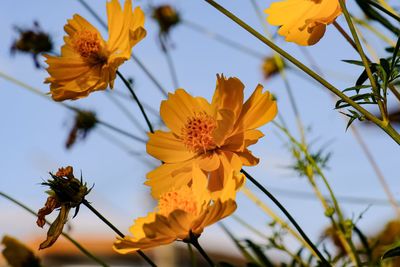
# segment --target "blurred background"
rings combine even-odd
[[[67,149],[65,143],[74,125],[75,114],[58,103],[37,95],[0,77],[0,174],[0,189],[36,210],[42,207],[47,197],[40,183],[60,167],[70,165],[94,188],[87,199],[120,229],[126,232],[134,219],[152,210],[155,204],[150,197],[148,189],[144,184],[146,173],[160,163],[146,154],[144,143],[119,134],[101,125],[88,132],[87,136]],[[155,78],[166,92],[172,92],[180,86],[192,94],[202,96],[210,100],[214,91],[217,73],[237,77],[246,85],[245,96],[249,96],[259,82],[276,96],[280,113],[295,136],[299,137],[295,119],[283,81],[278,74],[266,79],[262,67],[264,58],[273,55],[271,50],[217,11],[204,1],[144,1],[133,1],[148,14],[146,22],[147,37],[133,48],[133,53]],[[358,226],[367,234],[373,235],[381,230],[387,221],[393,219],[395,215],[371,165],[350,130],[346,131],[347,120],[334,108],[334,102],[329,92],[288,63],[287,74],[302,119],[307,129],[307,138],[312,150],[332,154],[327,163],[326,174],[347,216],[358,220]],[[1,22],[0,71],[45,93],[50,89],[43,81],[48,75],[44,69],[36,67],[30,55],[19,53],[11,54],[10,49],[19,36],[18,29],[30,29],[36,21],[43,32],[49,33],[56,53],[63,43],[63,25],[77,12],[102,31],[103,38],[107,39],[107,33],[80,1],[61,0],[57,1],[43,0],[29,1],[2,1],[0,12]],[[271,123],[261,128],[266,136],[250,149],[261,159],[259,166],[246,169],[279,199],[313,240],[317,240],[329,223],[320,204],[312,195],[312,191],[306,179],[301,177],[292,168],[294,162],[286,140]],[[329,26],[325,35],[319,43],[310,47],[301,47],[284,41],[282,37],[275,35],[277,44],[308,65],[313,67],[317,64],[327,79],[337,87],[343,89],[351,87],[360,74],[360,67],[344,63],[343,59],[359,59],[356,53],[333,26]],[[95,112],[98,118],[136,136],[146,139],[146,125],[137,107],[129,98],[128,92],[120,80],[116,79],[114,91],[98,92],[78,101],[66,101],[70,105]],[[398,146],[376,126],[357,121],[353,123],[358,129],[387,181],[394,196],[399,199],[400,187]],[[5,199],[0,198],[0,235],[9,234],[35,247],[45,238],[47,229],[37,228],[34,217]],[[133,81],[135,92],[143,103],[155,128],[163,127],[158,114],[160,102],[167,98],[143,70],[135,60],[129,60],[119,70]],[[95,243],[112,255],[111,246],[116,235],[83,206],[77,217],[69,221],[69,233],[84,244]],[[218,2],[262,33],[264,29],[253,4],[257,3],[260,11],[268,7],[272,1],[234,1],[222,0]],[[240,255],[234,245],[217,223],[206,230],[200,240],[206,250],[229,256]],[[270,219],[252,202],[239,193],[236,216],[249,219],[251,224],[266,235],[271,234]],[[154,5],[170,4],[179,12],[181,22],[160,38],[158,24],[151,17]],[[239,238],[261,239],[232,218],[228,218],[223,222]],[[375,36],[360,28],[379,57],[387,56],[384,51],[386,45]],[[106,19],[105,1],[85,0],[101,18]],[[172,78],[168,61],[162,48],[162,41],[166,44],[176,72],[176,81]],[[353,1],[348,1],[349,10],[362,19],[362,13]],[[277,209],[258,190],[248,183],[255,193],[279,213]],[[394,40],[395,36],[377,24],[380,31]],[[337,22],[347,30],[344,18],[340,17]],[[39,65],[45,66],[43,58],[38,56]],[[288,238],[289,243],[295,248],[298,244]],[[277,27],[268,26],[273,35]],[[67,251],[76,249],[65,244]],[[129,112],[130,116],[121,110],[121,106]]]

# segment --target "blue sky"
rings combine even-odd
[[[117,135],[99,126],[101,130],[120,139],[126,148],[142,153],[139,159],[113,144],[97,131],[92,132],[84,142],[80,142],[68,151],[64,149],[64,143],[73,120],[73,114],[57,103],[49,101],[0,78],[0,107],[1,135],[0,167],[1,171],[0,190],[8,193],[37,210],[45,201],[44,188],[39,185],[42,180],[48,178],[48,171],[56,171],[59,166],[73,165],[77,174],[81,171],[86,181],[96,186],[88,199],[121,229],[125,231],[137,216],[146,214],[154,205],[143,182],[151,166],[143,164],[143,159],[158,163],[145,154],[145,145]],[[309,141],[315,140],[316,147],[328,144],[328,150],[333,152],[326,174],[337,195],[386,198],[370,165],[350,132],[345,130],[345,122],[337,111],[327,90],[294,70],[294,65],[288,72],[293,92],[305,125],[310,128]],[[217,73],[238,77],[246,86],[246,97],[250,94],[257,84],[261,83],[278,97],[279,112],[286,120],[291,130],[298,136],[293,115],[283,83],[279,78],[264,81],[260,68],[262,60],[240,52],[182,25],[172,31],[171,40],[174,46],[172,53],[177,71],[180,86],[189,92],[210,99],[214,90]],[[2,2],[0,31],[2,38],[0,49],[0,71],[17,78],[45,93],[50,89],[42,82],[48,73],[35,69],[29,57],[19,54],[14,57],[9,56],[9,48],[16,35],[11,26],[29,27],[35,19],[39,21],[43,29],[53,36],[56,49],[62,45],[63,25],[75,12],[80,14],[102,30],[93,17],[76,1],[61,0],[57,1],[44,0],[30,1],[15,0]],[[261,128],[267,136],[251,149],[261,160],[260,165],[247,170],[267,187],[312,192],[305,178],[300,178],[286,167],[292,162],[289,153],[276,129],[270,124]],[[350,87],[359,75],[359,68],[343,63],[341,59],[357,59],[357,55],[331,25],[322,40],[315,46],[305,48],[319,64],[330,82],[342,89]],[[172,1],[185,19],[201,25],[266,55],[270,55],[272,51],[203,1]],[[398,161],[398,146],[380,130],[374,127],[362,127],[355,122],[388,181],[395,196],[400,196],[400,181],[397,167]],[[146,23],[148,36],[133,49],[133,53],[146,65],[168,91],[174,90],[166,62],[157,40],[157,27],[149,17]],[[84,99],[68,103],[81,108],[95,110],[99,118],[139,136],[146,137],[145,133],[130,122],[113,104],[104,92],[97,92]],[[327,224],[320,204],[316,201],[292,199],[276,193],[278,197],[309,234],[316,239]],[[34,218],[5,200],[0,199],[0,207],[3,211],[0,222],[0,235],[6,233],[23,238],[40,235],[44,236],[46,231],[37,229]],[[138,97],[145,103],[157,110],[163,97],[147,77],[133,61],[129,61],[119,69],[125,76],[134,78]],[[360,222],[360,227],[370,234],[378,231],[385,221],[395,216],[390,206],[370,206]],[[112,236],[102,223],[82,207],[80,214],[72,221],[74,233],[106,233]],[[222,4],[261,32],[262,27],[249,2],[221,0]],[[267,217],[243,197],[239,195],[237,215],[249,218],[260,229],[264,229],[268,234]],[[278,38],[277,43],[298,58],[307,62],[299,47]],[[347,216],[356,217],[369,205],[342,204]],[[135,103],[121,100],[144,128],[146,126]],[[86,0],[105,19],[105,1]],[[381,56],[384,45],[373,36],[366,33],[366,37],[377,49]],[[222,234],[215,225],[211,231],[205,233],[206,239],[215,239]],[[247,234],[246,230],[237,225],[231,218],[226,223],[237,230],[238,236]],[[115,91],[127,93],[122,83],[116,80]],[[350,1],[350,10],[357,15],[359,10]],[[270,2],[258,0],[259,5],[266,9]],[[148,11],[146,1],[134,1]],[[159,119],[150,113],[150,119],[155,123]],[[339,18],[339,23],[344,26],[344,18]],[[255,188],[254,190],[260,197],[264,198]],[[152,1],[156,3],[167,1]],[[102,31],[105,38],[107,33]]]

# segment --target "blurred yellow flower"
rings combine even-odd
[[[193,176],[186,174],[192,172],[192,162],[196,163],[200,169],[208,174],[209,180],[208,189],[213,192],[219,191],[223,188],[226,181],[226,176],[231,170],[240,171],[242,165],[251,166],[258,164],[259,160],[246,148],[255,143],[263,136],[262,132],[255,129],[274,119],[277,112],[276,102],[272,100],[272,96],[268,91],[264,92],[262,86],[258,85],[249,99],[243,104],[243,94],[244,86],[238,78],[227,78],[217,75],[217,86],[211,104],[205,98],[192,96],[182,89],[177,89],[174,94],[169,94],[168,100],[163,101],[160,108],[160,114],[165,124],[171,131],[157,131],[153,134],[149,134],[149,140],[147,144],[147,152],[154,157],[165,163],[148,174],[146,184],[151,187],[153,197],[158,198],[163,193],[173,188],[178,188],[191,183]]]
[[[61,56],[55,56],[45,55],[48,66],[47,70],[50,75],[45,81],[45,83],[50,83],[50,92],[54,100],[61,101],[68,99],[75,99],[86,97],[89,93],[99,90],[105,90],[109,85],[112,89],[116,74],[117,68],[131,56],[131,50],[133,46],[145,37],[146,33],[145,29],[143,28],[145,19],[143,11],[137,6],[132,12],[132,5],[131,0],[126,0],[123,11],[118,0],[113,0],[107,3],[107,12],[108,20],[109,38],[107,43],[102,37],[99,31],[81,16],[76,14],[69,20],[64,29],[67,34],[64,38],[65,43],[61,49]]]
[[[234,179],[229,180],[218,200],[212,201],[210,193],[207,189],[207,179],[203,172],[198,168],[194,167],[191,175],[196,176],[191,187],[186,185],[179,188],[168,191],[161,195],[155,212],[149,213],[146,217],[142,217],[135,220],[134,225],[130,227],[130,233],[134,236],[127,236],[123,238],[118,237],[113,247],[118,253],[124,254],[134,252],[140,249],[145,249],[170,243],[176,240],[188,241],[191,235],[198,237],[203,231],[205,227],[214,223],[228,216],[234,212],[236,208],[235,197],[236,193]]]
[[[341,13],[341,8],[338,0],[286,0],[270,4],[272,5],[264,11],[269,15],[267,21],[271,24],[277,26],[281,26],[278,32],[280,35],[285,36],[286,41],[290,42],[294,42],[300,45],[306,46],[315,44],[321,39],[324,34],[326,29],[326,25],[331,24]]]

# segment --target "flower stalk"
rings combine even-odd
[[[98,211],[86,200],[83,200],[82,204],[84,205],[91,211],[108,226],[116,233],[122,238],[126,237],[125,236],[123,233],[108,220]],[[137,252],[150,266],[157,267],[157,266],[143,251],[139,250]]]
[[[241,171],[246,177],[248,179],[258,188],[266,195],[270,198],[270,200],[274,202],[274,204],[278,206],[278,207],[285,215],[294,226],[296,228],[299,233],[312,249],[318,256],[318,257],[321,261],[322,266],[326,266],[327,267],[331,266],[330,264],[318,249],[308,237],[296,221],[281,203],[264,187],[255,179],[249,174],[244,170],[242,169]]]
[[[215,265],[213,261],[208,255],[202,247],[198,241],[199,236],[190,231],[189,238],[185,240],[183,240],[183,242],[188,243],[194,246],[198,251],[211,267],[214,267]]]
[[[131,94],[138,106],[145,120],[150,132],[153,133],[154,133],[153,127],[140,101],[136,95],[131,85],[119,71],[117,71],[117,74],[121,79]]]

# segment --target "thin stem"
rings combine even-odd
[[[131,57],[138,65],[142,70],[154,84],[165,97],[168,95],[156,78],[151,73],[146,67],[136,56],[132,54]],[[108,30],[107,24],[105,22],[87,3],[83,0],[78,0],[83,6],[100,24],[104,29]]]
[[[355,43],[348,33],[341,27],[339,23],[335,20],[333,23],[334,26],[339,32],[353,48],[354,49],[357,51],[357,47]]]
[[[99,212],[86,200],[84,199],[82,202],[83,206],[84,205],[90,210],[98,217],[108,226],[116,233],[122,238],[126,237],[125,236],[124,234],[109,221]],[[154,263],[152,261],[147,255],[140,250],[137,250],[137,253],[151,266],[155,267],[158,266]]]
[[[355,102],[342,92],[319,75],[295,58],[279,47],[271,41],[255,30],[243,21],[220,5],[212,0],[203,0],[222,13],[254,36],[262,42],[277,52],[282,56],[291,62],[317,81],[333,93],[342,99],[351,106],[359,112],[364,115],[364,117],[374,123],[387,133],[394,141],[400,144],[400,134],[395,131],[393,131],[388,127],[387,123],[380,120],[372,114],[362,107]]]
[[[348,11],[345,3],[344,0],[339,0],[340,5],[353,38],[359,55],[360,55],[362,61],[371,84],[371,86],[374,92],[378,94],[378,88],[374,77],[373,76],[370,66],[370,63],[364,52],[360,41],[350,15]],[[387,124],[388,123],[387,112],[385,105],[381,99],[378,99],[377,102],[383,119],[383,123]]]
[[[368,4],[385,13],[386,14],[399,22],[400,22],[400,17],[386,9],[377,3],[373,1],[369,0],[367,0]]]
[[[369,23],[364,21],[364,20],[357,18],[353,16],[353,21],[357,23],[359,25],[370,31],[376,35],[379,38],[391,46],[393,46],[393,48],[396,44],[393,40],[388,37]]]
[[[142,131],[145,131],[144,127],[140,124],[137,118],[133,115],[129,109],[125,107],[121,101],[109,90],[106,90],[106,94],[110,101],[114,103],[114,104],[132,123],[133,124],[139,129]],[[131,96],[129,96],[129,99],[131,99]]]
[[[389,83],[391,84],[388,84],[388,87],[393,94],[397,99],[398,100],[400,101],[400,93],[393,84]]]
[[[173,86],[175,89],[179,88],[179,85],[177,73],[171,56],[170,51],[168,47],[168,44],[166,44],[162,36],[161,35],[159,39],[160,39],[162,50],[165,56],[170,73],[172,79],[173,85]]]
[[[197,267],[197,260],[196,255],[193,250],[192,247],[193,246],[189,243],[187,243],[187,245],[189,253],[191,263],[191,267]]]
[[[154,133],[154,131],[151,122],[150,122],[146,113],[140,101],[133,90],[131,86],[131,85],[119,71],[116,71],[117,75],[119,76],[130,92],[132,96],[136,102],[145,120],[150,132],[153,133]]]
[[[142,138],[125,131],[110,124],[106,122],[96,119],[96,121],[97,123],[106,127],[114,131],[131,138],[139,142],[145,143],[147,142],[146,140]]]
[[[0,76],[8,81],[13,83],[26,89],[54,103],[56,103],[72,111],[77,113],[81,112],[81,110],[75,107],[69,105],[63,102],[58,102],[52,101],[50,97],[49,97],[38,89],[33,87],[18,80],[1,72],[0,71]],[[114,131],[124,135],[133,139],[140,142],[146,143],[147,141],[144,139],[129,133],[121,129],[106,122],[96,119],[96,122]]]
[[[164,97],[168,97],[168,94],[161,84],[149,70],[141,61],[139,58],[132,54],[131,57],[133,61],[135,61],[142,70],[148,77],[153,83],[156,87],[161,93]]]
[[[244,227],[251,231],[252,232],[256,235],[263,238],[267,240],[268,238],[269,237],[257,229],[253,226],[246,222],[245,220],[238,216],[234,214],[232,214],[231,217],[233,219]]]
[[[249,174],[245,171],[246,170],[241,169],[241,172],[258,188],[265,194],[270,198],[270,200],[274,202],[274,203],[285,215],[297,230],[299,233],[312,249],[318,256],[321,261],[323,267],[324,266],[331,266],[329,263],[318,249],[312,242],[305,233],[302,229],[297,223],[296,221],[281,203],[264,187],[256,180]]]
[[[189,243],[195,247],[207,262],[211,267],[214,267],[215,265],[214,263],[208,255],[201,246],[199,242],[198,241],[198,236],[193,233],[190,231],[189,235],[189,239],[184,241],[185,242]]]
[[[356,128],[353,128],[353,133],[359,141],[359,143],[366,156],[377,176],[379,181],[385,192],[388,198],[390,203],[394,209],[396,214],[399,219],[400,217],[400,209],[399,205],[390,189],[390,188],[381,170],[376,162],[373,157],[372,153],[371,153],[363,139],[362,139],[360,134]]]
[[[182,20],[182,24],[195,31],[203,34],[219,42],[237,50],[253,57],[259,59],[263,58],[265,55],[261,53],[232,40],[229,39],[217,33],[213,32],[206,28],[196,23],[186,20]]]
[[[296,145],[304,154],[307,160],[322,179],[330,195],[335,211],[338,216],[339,222],[339,229],[342,233],[349,246],[351,254],[350,255],[353,260],[357,266],[362,266],[361,261],[359,257],[356,249],[352,241],[351,237],[345,237],[346,229],[344,229],[345,221],[344,217],[339,205],[336,197],[326,177],[314,159],[309,153],[306,147],[295,139],[288,131],[288,130],[284,128],[274,121],[273,124],[277,127],[288,136],[292,143]],[[332,220],[333,224],[335,222]]]
[[[285,88],[287,93],[289,97],[289,101],[291,105],[296,121],[300,134],[303,143],[306,143],[304,126],[301,118],[297,103],[296,103],[294,95],[285,70],[284,62],[281,56],[275,51],[273,51],[274,59],[278,67],[279,73],[284,83]],[[263,26],[265,32],[268,38],[272,39],[272,35],[269,33],[268,28],[266,22],[263,17],[260,8],[255,0],[251,0],[252,5],[262,26]]]
[[[245,258],[248,262],[259,263],[259,260],[257,259],[246,250],[246,249],[234,235],[221,221],[218,224],[228,236],[240,251]],[[261,266],[261,263],[260,264]]]
[[[354,137],[360,146],[361,146],[362,150],[367,158],[384,190],[390,203],[395,210],[398,217],[400,217],[400,207],[398,202],[395,198],[390,189],[381,169],[379,167],[367,145],[355,125],[351,125],[350,128]],[[322,72],[318,65],[310,54],[306,50],[302,50],[310,61],[311,61],[316,70],[323,76]],[[391,90],[396,96],[400,101],[400,94],[392,84],[388,85]],[[340,32],[344,32],[343,36],[347,35],[348,36],[346,32],[341,28],[339,24],[337,24],[338,27],[335,26]],[[348,42],[355,46],[354,42],[350,37]],[[283,127],[287,129],[286,125]],[[349,38],[344,37],[347,39]]]
[[[63,232],[62,231],[62,235],[74,245],[85,255],[89,258],[96,262],[100,265],[104,267],[109,267],[109,265],[104,262],[85,248],[77,241],[67,234]],[[38,216],[38,214],[30,208],[25,205],[12,197],[0,191],[0,195],[6,199],[12,202],[22,208],[36,217]],[[46,220],[46,224],[51,225],[51,223]]]
[[[246,187],[244,187],[240,190],[252,201],[269,216],[284,229],[285,229],[296,239],[305,247],[310,250],[310,252],[316,257],[320,257],[315,252],[313,248],[293,229],[281,218],[269,207],[264,203],[252,192]]]

